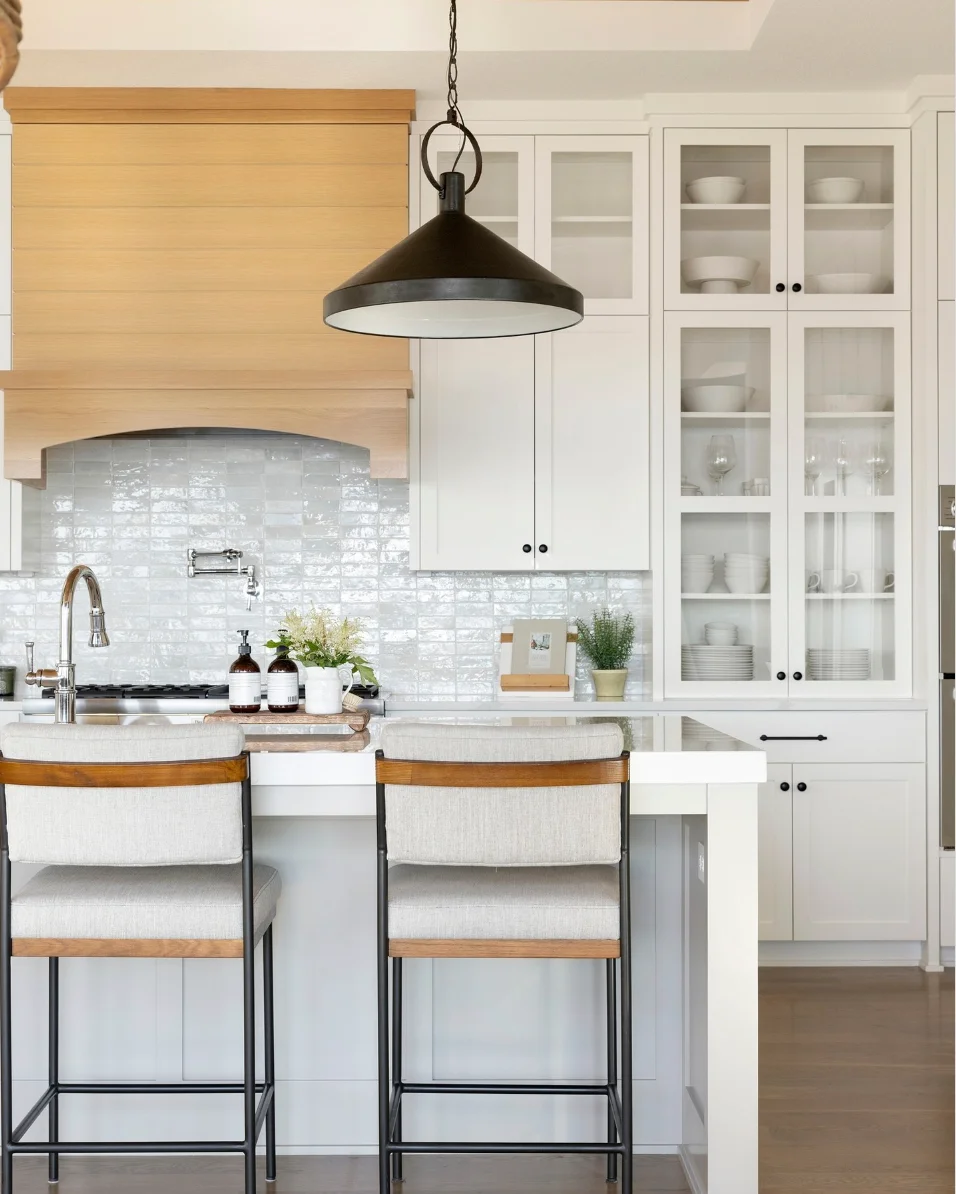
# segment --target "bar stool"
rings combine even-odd
[[[403,1153],[606,1153],[608,1181],[617,1180],[619,1158],[623,1191],[631,1194],[633,1165],[629,857],[629,759],[619,726],[609,723],[538,727],[389,722],[383,727],[382,748],[377,753],[379,1178],[380,1194],[388,1194],[391,1179],[401,1180]],[[407,1082],[402,1075],[402,963],[407,958],[574,958],[606,960],[607,1082],[599,1084]],[[414,1142],[403,1139],[402,1105],[405,1094],[454,1093],[592,1095],[607,1102],[607,1140],[595,1143]],[[392,967],[392,992],[389,1000],[388,958]],[[617,1005],[618,963],[620,971],[620,1014]]]
[[[22,1154],[49,1154],[49,1181],[57,1182],[60,1154],[242,1153],[245,1161],[245,1194],[256,1192],[256,1142],[265,1124],[267,1181],[276,1180],[272,926],[281,885],[275,869],[253,862],[249,758],[239,726],[194,724],[153,726],[42,725],[15,723],[0,730],[0,1140],[3,1194],[12,1194],[13,1158]],[[122,1083],[62,1082],[59,1077],[59,959],[63,957],[242,958],[243,964],[244,1022],[244,1076],[242,1082]],[[244,1095],[244,1131],[242,1140],[153,1142],[59,1141],[59,1096],[75,1093],[227,1093]],[[11,1008],[11,957],[48,957],[49,1007],[49,1085],[15,1128],[12,1115]],[[265,1082],[256,1082],[254,949],[262,941]],[[45,864],[11,899],[11,862]],[[24,1142],[24,1135],[45,1109],[48,1115],[48,1141]]]

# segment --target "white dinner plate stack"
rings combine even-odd
[[[769,579],[769,558],[742,553],[726,553],[724,557],[723,577],[729,591],[733,593],[759,593],[763,591]]]
[[[807,649],[807,670],[809,679],[819,681],[867,681],[870,677],[870,651],[866,649]]]
[[[682,679],[688,681],[713,682],[726,682],[749,681],[753,679],[753,646],[741,644],[722,646],[715,646],[704,644],[690,644],[682,646]]]

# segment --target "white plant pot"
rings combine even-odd
[[[338,714],[342,712],[342,696],[351,689],[354,682],[354,674],[351,666],[343,665],[339,668],[305,667],[305,713],[319,715]]]

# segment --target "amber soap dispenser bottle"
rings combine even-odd
[[[229,708],[231,712],[240,713],[259,712],[261,704],[261,675],[259,666],[251,656],[251,648],[248,642],[249,630],[243,630],[236,632],[242,637],[238,656],[229,668],[228,689]]]

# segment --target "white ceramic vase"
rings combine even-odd
[[[338,714],[342,712],[342,696],[352,689],[354,681],[354,671],[348,664],[338,668],[332,667],[305,667],[305,713],[319,715]]]

